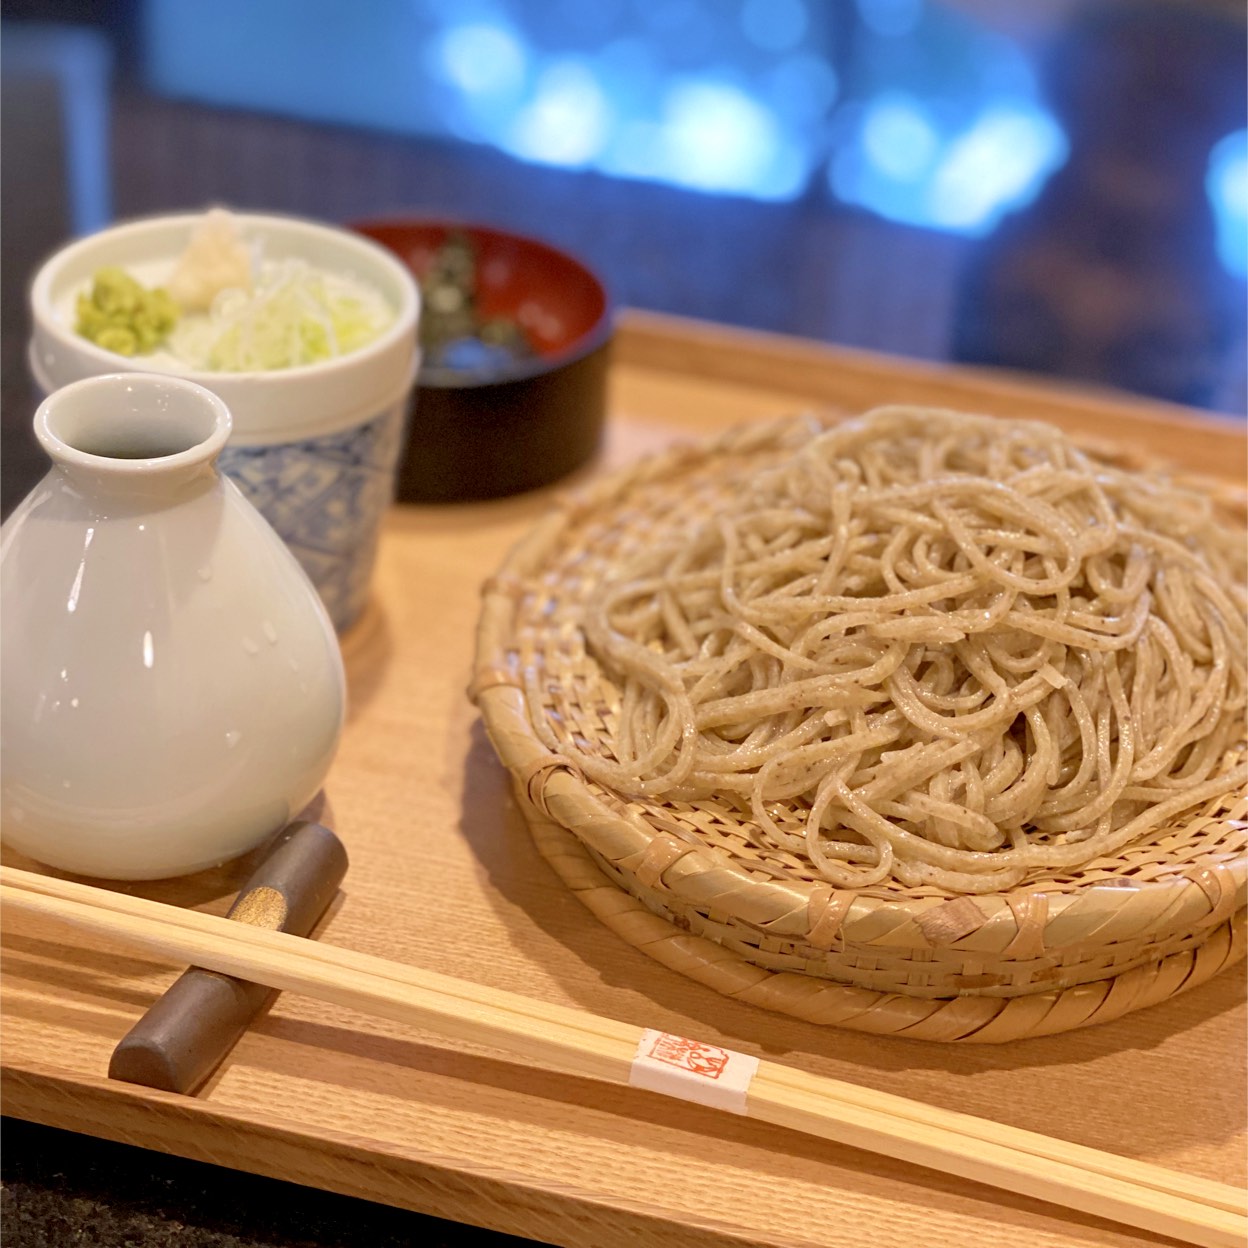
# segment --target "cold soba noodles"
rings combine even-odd
[[[1012,887],[1035,869],[1070,871],[1155,832],[1195,806],[1245,785],[1245,534],[1208,499],[1159,476],[1128,472],[1098,460],[1046,425],[899,407],[813,435],[788,461],[743,484],[736,505],[666,537],[616,569],[580,619],[590,653],[613,679],[621,696],[612,758],[555,739],[530,673],[531,717],[549,746],[602,785],[639,798],[731,801],[760,842],[800,853],[835,887],[861,887],[887,880],[978,893]]]

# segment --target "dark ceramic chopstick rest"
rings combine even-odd
[[[189,968],[148,1010],[115,1048],[108,1071],[111,1078],[174,1092],[189,1093],[201,1085],[229,1053],[255,1017],[276,994],[269,988],[198,968]],[[238,921],[302,936],[308,935],[328,907],[349,865],[345,849],[335,834],[319,824],[299,822],[284,830],[238,895],[227,916]]]

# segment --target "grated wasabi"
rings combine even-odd
[[[350,276],[325,271],[298,257],[263,262],[256,245],[248,245],[235,219],[225,210],[212,210],[197,225],[185,250],[174,260],[166,287],[147,289],[121,267],[104,268],[95,274],[90,290],[78,295],[76,331],[105,349],[124,356],[150,353],[159,347],[187,370],[231,372],[272,371],[313,364],[354,352],[379,337],[394,320],[394,312],[378,290]]]
[[[125,356],[151,353],[164,342],[180,318],[178,306],[163,288],[146,288],[119,267],[104,267],[94,275],[91,290],[78,295],[76,332],[102,348]]]

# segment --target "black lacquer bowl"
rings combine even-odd
[[[452,237],[467,241],[476,259],[472,278],[474,309],[483,321],[521,326],[530,353],[500,365],[496,355],[489,367],[453,366],[427,355],[420,372],[396,489],[400,502],[446,502],[490,499],[523,492],[554,482],[586,462],[599,445],[605,414],[606,380],[611,333],[611,309],[604,286],[582,263],[546,243],[486,227],[428,220],[395,218],[357,223],[352,227],[393,251],[413,271],[426,295],[422,316],[430,316],[431,272]]]

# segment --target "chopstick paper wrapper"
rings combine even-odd
[[[631,1086],[743,1115],[748,1115],[747,1096],[749,1086],[759,1067],[759,1058],[703,1042],[652,1029],[643,1029],[627,1080]]]
[[[110,1078],[185,1094],[199,1087],[230,1052],[250,1024],[277,993],[271,987],[192,966],[148,1010],[115,1048],[108,1071]],[[328,829],[316,823],[298,822],[281,832],[251,877],[246,881],[226,917],[234,921],[306,937],[330,904],[348,867],[347,853],[339,839]]]
[[[0,897],[6,907],[119,940],[160,956],[188,961],[457,1039],[504,1049],[523,1065],[545,1065],[583,1077],[629,1085],[641,1061],[681,1065],[685,1071],[655,1090],[687,1099],[696,1079],[714,1084],[714,1066],[746,1057],[738,1090],[710,1103],[777,1125],[927,1167],[1210,1248],[1243,1248],[1248,1232],[1245,1192],[1210,1180],[737,1053],[733,1051],[344,949],[68,881],[0,866]]]

